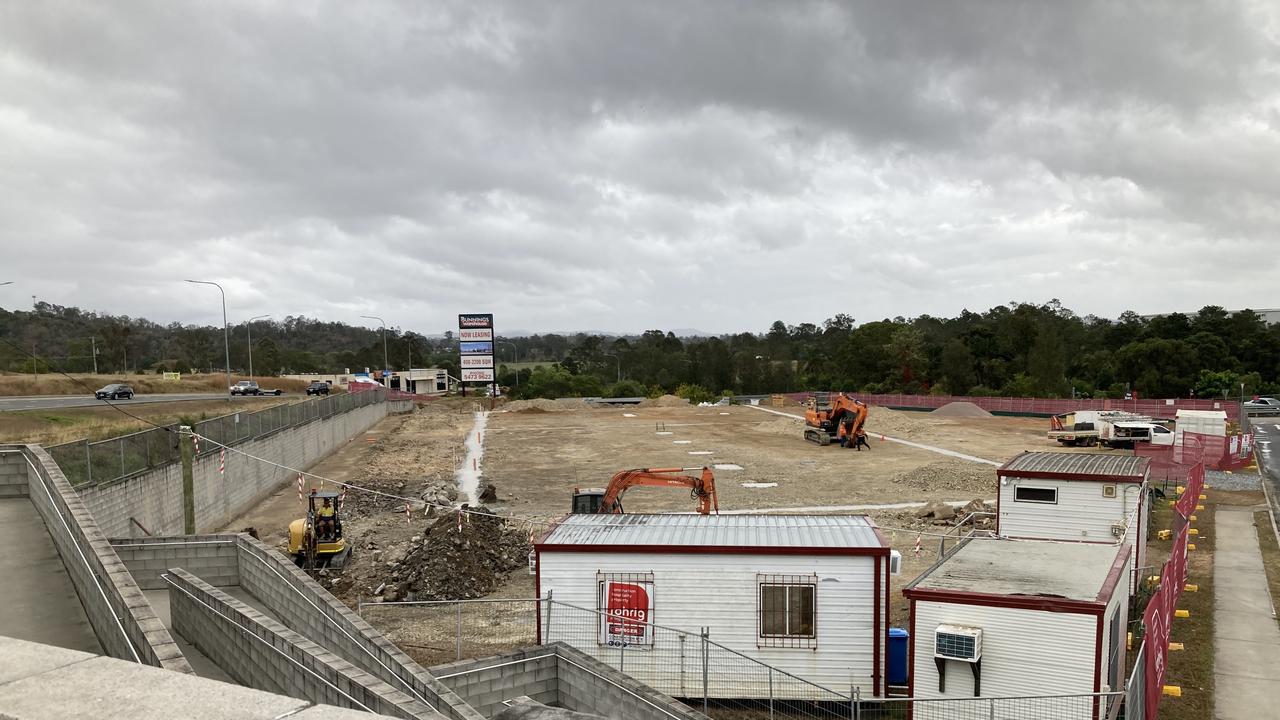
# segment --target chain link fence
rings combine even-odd
[[[133,475],[180,461],[181,457],[177,423],[99,441],[79,440],[46,448],[72,485],[108,484]],[[282,404],[251,412],[238,412],[198,422],[193,427],[196,434],[227,445],[267,436],[278,431],[385,401],[388,395],[386,390],[368,390]],[[200,444],[200,455],[217,452],[219,447],[212,442]]]
[[[828,688],[714,642],[708,629],[683,630],[635,620],[612,617],[603,612],[548,599],[387,602],[360,602],[356,610],[391,639],[427,665],[506,654],[539,643],[563,642],[717,720],[773,720],[781,717],[820,720],[893,720],[910,718],[934,718],[938,720],[1002,720],[1042,718],[1053,720],[1108,718],[1119,707],[1123,693],[948,699],[875,698],[859,687]]]

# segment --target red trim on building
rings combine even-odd
[[[535,545],[534,551],[535,555],[535,597],[539,599],[537,603],[538,607],[538,617],[536,623],[536,645],[542,645],[542,629],[541,620],[543,616],[541,605],[541,561],[540,552]]]
[[[1096,693],[1100,692],[1101,667],[1103,630],[1105,619],[1105,614],[1099,614],[1096,621],[1095,640],[1095,657],[1094,680],[1093,692]],[[1093,707],[1092,714],[1093,720],[1099,720],[1100,703],[1100,699],[1095,697],[1093,701]]]
[[[889,547],[786,547],[730,546],[664,545],[617,544],[536,544],[534,548],[540,552],[572,552],[595,553],[608,552],[636,554],[641,553],[666,554],[718,554],[836,556],[873,556],[887,557],[890,551]]]
[[[879,697],[881,659],[880,655],[881,639],[881,624],[880,620],[881,600],[881,559],[877,557],[873,560],[874,568],[873,597],[873,666],[872,670],[873,690],[873,696]]]
[[[1134,547],[1126,542],[1119,551],[1096,599],[1105,606],[1110,603],[1115,591],[1126,572]]]
[[[915,649],[917,640],[916,633],[916,602],[911,598],[909,608],[909,625],[908,668],[908,697],[915,698]],[[911,720],[913,708],[909,706],[908,711],[908,720]]]
[[[1082,474],[1046,471],[1024,471],[1018,470],[1008,471],[997,469],[997,478],[1010,477],[1029,479],[1050,479],[1066,481],[1089,481],[1111,483],[1142,483],[1145,479],[1145,474],[1136,476],[1108,474]]]
[[[1105,605],[1096,601],[1075,600],[1058,597],[989,594],[969,591],[945,590],[929,588],[908,588],[903,590],[903,595],[914,601],[922,601],[1045,611],[1057,613],[1082,614],[1099,614],[1105,611]]]

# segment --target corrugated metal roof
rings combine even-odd
[[[1114,477],[1141,478],[1146,472],[1149,461],[1146,457],[1093,453],[1033,452],[1025,452],[1008,461],[997,471],[999,475],[1010,475],[1015,476],[1025,473],[1048,473],[1061,476],[1082,475]]]
[[[1068,599],[1094,601],[1101,591],[1116,559],[1119,546],[1104,544],[1017,540],[971,540],[942,563],[912,584],[914,588],[1006,595],[1059,597]]]
[[[619,545],[693,547],[810,548],[885,548],[867,516],[833,515],[708,515],[686,514],[573,514],[564,519],[544,537],[541,544],[572,545]]]

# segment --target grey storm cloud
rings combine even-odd
[[[1280,169],[1280,11],[1271,2],[605,2],[54,2],[0,4],[0,265],[0,306],[18,307],[28,298],[167,321],[216,322],[213,298],[180,280],[192,276],[224,283],[232,317],[299,315],[353,321],[368,313],[425,333],[447,329],[458,311],[492,311],[506,327],[533,329],[695,327],[713,331],[763,330],[772,320],[816,322],[842,311],[862,320],[1058,298],[1081,314],[1277,305],[1258,280],[1277,270]]]

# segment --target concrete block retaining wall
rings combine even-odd
[[[13,453],[0,455],[0,498],[24,497],[28,496],[28,477],[29,469],[21,454]]]
[[[142,537],[147,535],[129,519],[134,518],[154,536],[179,535],[184,532],[182,467],[179,461],[106,484],[87,486],[79,491],[86,505],[98,520],[103,531],[109,537]],[[217,451],[203,454],[193,460],[193,479],[196,532],[206,532],[219,529],[295,478],[292,473],[234,452],[227,452],[225,473],[219,471],[220,455]],[[236,444],[234,449],[289,467],[306,469],[389,414],[412,412],[412,401],[389,401],[359,407],[347,412],[319,419]]]
[[[180,462],[171,464],[107,484],[85,486],[79,489],[79,493],[98,521],[103,533],[112,538],[145,537],[146,533],[129,519],[134,518],[153,535],[181,535],[184,531],[182,467]]]
[[[437,680],[352,610],[339,601],[279,552],[242,533],[238,538],[240,554],[239,567],[240,586],[256,598],[292,630],[314,641],[331,652],[394,687],[424,701],[440,713],[454,720],[481,720],[484,716],[467,705],[449,687]]]
[[[171,582],[170,599],[175,629],[243,685],[310,701],[403,718],[440,720],[441,716],[429,707],[354,666],[299,634],[220,591],[184,570],[175,568],[168,573]]]
[[[435,666],[429,671],[484,714],[489,717],[501,711],[505,701],[524,695],[542,703],[555,705],[579,712],[600,715],[616,720],[707,720],[705,715],[564,643],[551,643],[505,655]]]
[[[186,659],[97,525],[94,518],[52,459],[41,447],[30,446],[8,446],[0,455],[6,457],[6,467],[16,456],[26,467],[29,499],[41,516],[83,606],[88,620],[105,652],[114,657],[187,673],[193,672]]]
[[[181,568],[215,587],[227,587],[239,585],[239,548],[236,535],[220,535],[111,539],[112,546],[140,587],[145,590],[168,589],[169,585],[160,577],[171,568]]]
[[[526,649],[502,656],[463,661],[432,667],[430,672],[453,690],[461,698],[486,717],[491,717],[505,708],[504,702],[522,696],[527,696],[538,702],[551,705],[560,705],[558,663],[559,659],[554,648],[541,646]]]

